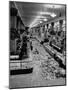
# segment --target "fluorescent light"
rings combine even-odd
[[[47,21],[46,17],[44,20],[45,21]]]
[[[51,17],[55,17],[57,15],[55,13],[47,12],[40,12],[41,15],[50,15]]]
[[[52,13],[51,16],[52,17],[56,17],[56,14]]]
[[[39,22],[42,23],[42,21]]]
[[[46,5],[45,3],[44,7],[49,8],[56,8],[56,9],[64,7],[63,5],[52,5],[48,4]]]

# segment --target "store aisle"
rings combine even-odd
[[[52,65],[56,68],[56,66],[59,70],[58,66],[55,65],[58,65],[57,62],[56,63],[54,59],[53,61],[51,57],[39,43],[37,40],[33,40],[32,43],[33,47],[33,51],[31,52],[32,58],[32,62],[33,72],[30,74],[24,74],[20,75],[10,76],[10,82],[11,80],[10,85],[10,86],[14,88],[19,87],[26,87],[37,86],[41,86],[56,85],[60,85],[58,84],[62,85],[63,84],[64,85],[65,84],[65,80],[63,78],[59,78],[59,79],[54,77],[54,74],[53,76],[50,74],[52,73],[47,71],[51,69],[51,65],[50,63],[50,67],[48,66],[44,66],[47,64],[48,65],[48,57],[49,58],[51,58],[50,60],[52,60],[52,61],[53,62],[49,61],[49,62],[53,64]],[[45,70],[45,68],[49,68],[48,69]],[[52,79],[50,78],[52,77]]]

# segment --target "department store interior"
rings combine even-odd
[[[9,64],[10,84],[10,88],[23,87],[40,86],[57,85],[64,85],[67,83],[65,82],[66,76],[66,5],[62,4],[58,4],[42,3],[23,2],[18,2],[10,1],[9,4],[9,18],[10,26],[9,24],[10,40],[10,56]]]

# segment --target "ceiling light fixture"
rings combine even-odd
[[[52,17],[56,17],[56,14],[52,13],[51,16]]]
[[[47,12],[40,12],[41,15],[50,15],[51,17],[55,17],[57,15],[55,13]]]
[[[39,22],[42,23],[42,21]]]
[[[45,21],[47,21],[46,17],[44,20]]]
[[[49,8],[53,8],[54,6],[57,10],[58,9],[63,7],[63,5],[60,5],[56,4],[58,5],[54,5],[46,4],[48,5],[44,4],[44,7]]]
[[[56,17],[56,15],[57,14],[53,13],[52,12],[51,17],[55,18],[53,17]],[[55,6],[53,4],[52,8],[53,6],[53,12],[55,12]]]
[[[51,17],[56,17],[56,15],[57,14],[53,13],[52,12]]]

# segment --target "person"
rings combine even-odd
[[[19,58],[20,60],[24,58],[25,56],[29,56],[27,54],[27,43],[28,39],[27,34],[25,31],[23,34],[23,38],[22,39],[23,41],[21,49],[19,56]]]

